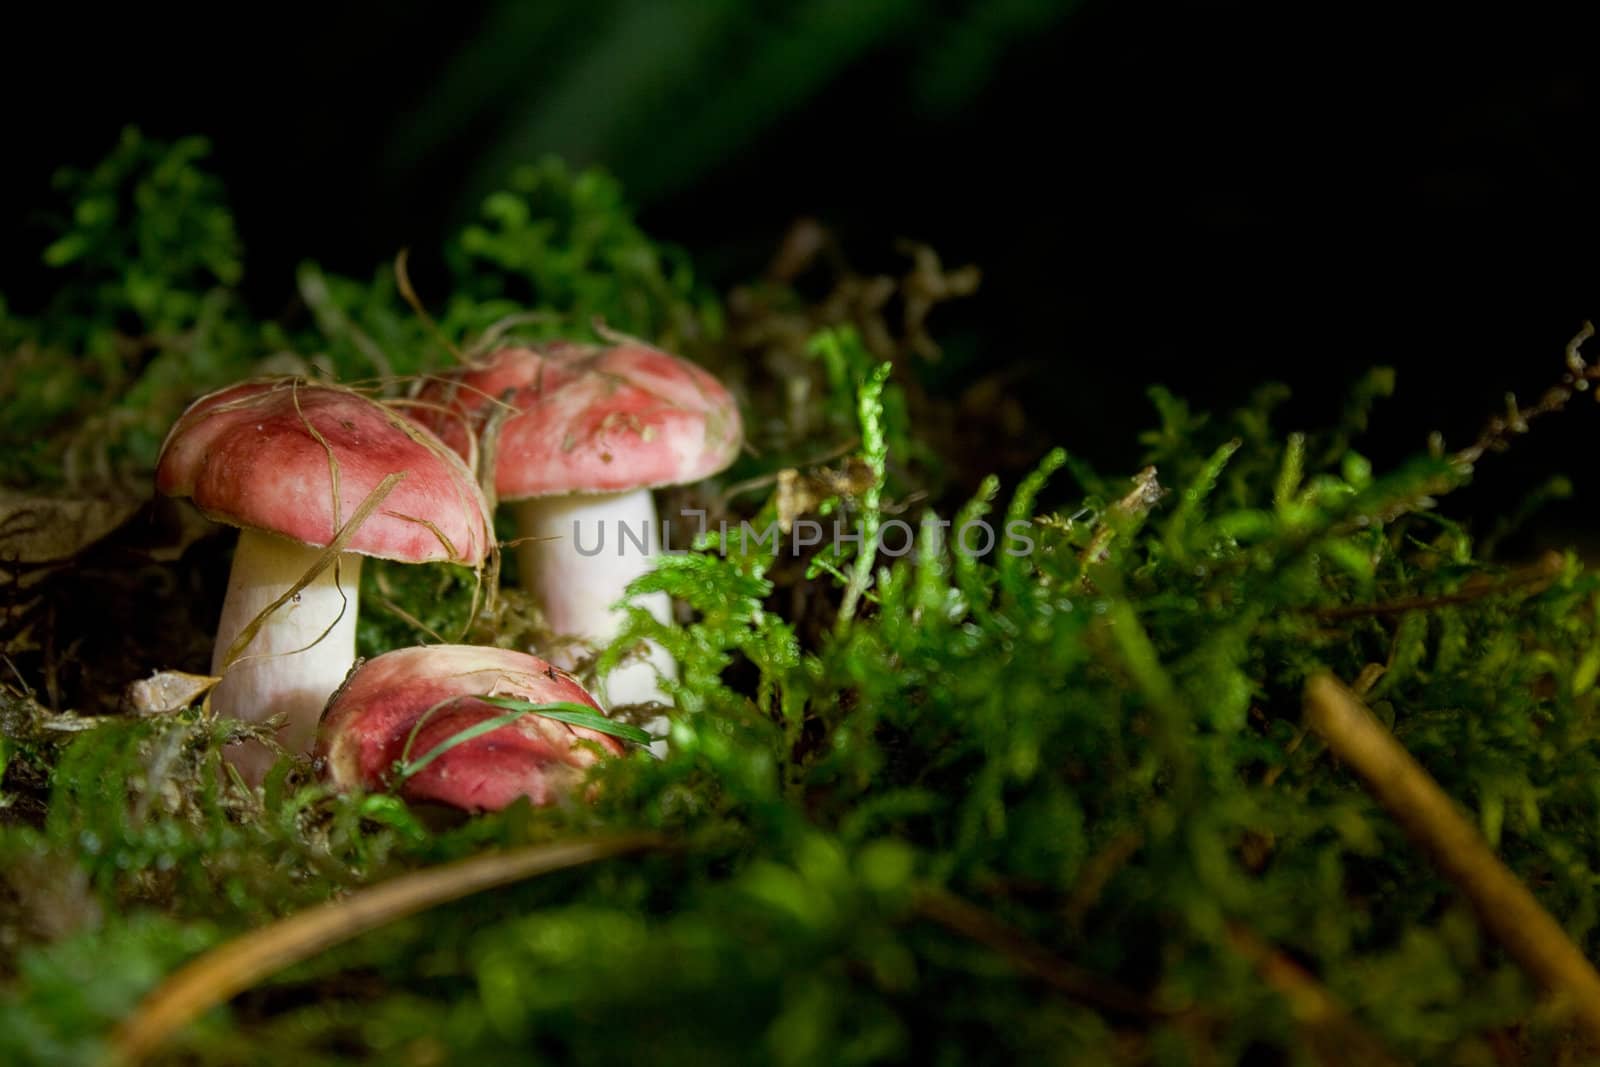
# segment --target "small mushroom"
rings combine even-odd
[[[434,437],[375,401],[348,389],[294,378],[242,383],[200,398],[179,417],[163,445],[155,480],[160,493],[189,499],[212,520],[241,527],[213,652],[211,673],[222,677],[211,696],[211,707],[219,714],[256,722],[281,714],[287,718],[278,739],[291,753],[309,751],[323,706],[354,664],[360,568],[363,555],[414,563],[446,561],[478,566],[489,548],[488,506],[464,462]],[[227,755],[248,781],[259,782],[274,758],[266,745],[250,742],[229,747]],[[343,530],[348,538],[330,560],[322,560]],[[307,584],[290,592],[321,561],[324,565]],[[357,526],[353,521],[365,502],[369,509]]]
[[[734,399],[714,377],[696,365],[637,341],[605,346],[555,342],[538,348],[508,347],[423,389],[415,416],[464,456],[471,454],[473,432],[482,428],[502,399],[513,411],[498,428],[494,480],[497,496],[513,506],[519,542],[516,552],[519,581],[538,601],[552,630],[595,644],[608,643],[620,630],[624,616],[614,609],[629,582],[650,570],[662,548],[652,488],[698,481],[731,464],[742,444],[742,423]],[[655,676],[675,677],[676,666],[666,651],[652,646],[650,662],[625,665],[607,677],[605,692],[613,706],[664,699]],[[635,600],[663,622],[670,618],[670,601],[663,593]],[[576,657],[556,651],[552,656],[569,668]]]
[[[511,697],[537,704],[574,703],[604,714],[597,702],[571,675],[530,654],[500,648],[442,644],[396,650],[373,658],[357,668],[330,701],[320,731],[317,752],[328,780],[339,790],[388,788],[405,762],[418,762],[438,750],[437,756],[399,782],[399,795],[409,800],[441,803],[471,811],[498,811],[523,796],[536,805],[550,804],[569,794],[598,760],[624,752],[622,743],[610,735],[534,713],[452,745],[464,732],[506,713],[506,708],[486,702],[483,697]]]

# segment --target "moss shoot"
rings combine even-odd
[[[928,293],[964,294],[976,280],[921,249],[899,279],[816,265],[802,287],[789,270],[717,297],[696,280],[685,256],[645,237],[610,178],[549,162],[518,172],[447,249],[450,292],[414,294],[389,266],[362,280],[303,266],[290,314],[260,320],[236,292],[245,261],[201,142],[158,145],[130,132],[101,167],[62,178],[68,226],[43,255],[60,288],[47,307],[0,310],[0,653],[0,1062],[99,1064],[169,974],[234,938],[317,908],[356,907],[366,890],[462,861],[548,845],[570,858],[396,908],[254,971],[138,1054],[156,1063],[498,1062],[1263,1064],[1580,1062],[1586,1045],[1572,1013],[1522,968],[1439,862],[1304,719],[1306,683],[1327,674],[1351,688],[1585,958],[1600,957],[1600,580],[1572,554],[1499,560],[1450,511],[1450,494],[1594,377],[1580,346],[1550,355],[1551,393],[1492,418],[1481,436],[1379,471],[1359,453],[1360,434],[1394,381],[1380,370],[1358,383],[1343,417],[1324,429],[1279,426],[1271,388],[1231,412],[1203,414],[1154,389],[1154,428],[1129,443],[1124,471],[1093,471],[1057,439],[1025,476],[992,477],[939,389]],[[610,671],[649,638],[677,660],[670,759],[639,752],[596,769],[594,802],[465,818],[409,807],[390,794],[332,795],[307,762],[283,758],[257,791],[225,773],[221,748],[263,728],[125,701],[126,686],[163,669],[203,672],[230,539],[149,493],[149,470],[165,429],[188,399],[229,381],[269,371],[324,376],[397,400],[456,354],[508,337],[588,336],[597,320],[699,359],[738,389],[755,448],[717,481],[671,492],[664,505],[705,512],[705,529],[631,589],[670,594],[683,608],[669,623],[642,609],[586,670]],[[526,648],[548,635],[514,583],[486,601],[470,571],[371,565],[363,577],[362,654],[447,639]],[[39,538],[85,500],[129,502],[107,531]],[[798,545],[810,522],[831,536]]]

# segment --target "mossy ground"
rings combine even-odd
[[[1577,1055],[1567,1033],[1457,893],[1300,720],[1303,683],[1324,668],[1352,683],[1592,958],[1600,951],[1600,769],[1597,765],[1600,583],[1569,554],[1534,567],[1485,557],[1471,529],[1448,519],[1448,494],[1524,428],[1513,413],[1475,443],[1375,472],[1358,452],[1359,434],[1391,379],[1366,378],[1338,426],[1303,434],[1274,423],[1270,389],[1232,413],[1207,417],[1156,391],[1158,426],[1129,445],[1128,476],[1097,474],[1057,447],[1007,490],[984,470],[984,418],[1011,419],[1007,405],[940,394],[927,308],[975,281],[920,252],[903,279],[831,274],[804,297],[789,266],[720,300],[696,283],[685,259],[639,234],[610,180],[548,164],[521,172],[447,252],[454,291],[423,298],[437,324],[407,307],[391,268],[359,281],[303,267],[296,313],[262,322],[235,295],[242,259],[200,143],[155,146],[131,134],[101,169],[63,180],[74,220],[45,258],[63,280],[55,305],[0,317],[0,476],[19,492],[3,522],[63,531],[5,564],[0,861],[0,1061],[94,1063],[110,1031],[177,965],[229,937],[409,871],[505,847],[640,830],[662,835],[664,848],[532,879],[403,918],[272,975],[179,1034],[159,1055],[172,1063],[611,1062],[1301,1064],[1342,1062],[1549,1063]],[[148,501],[148,472],[166,424],[199,391],[263,370],[337,376],[388,396],[489,333],[538,337],[589,329],[593,318],[701,359],[739,391],[754,449],[723,477],[668,502],[705,507],[712,529],[819,517],[867,532],[901,519],[915,536],[904,555],[770,547],[715,532],[641,582],[685,606],[673,626],[645,615],[594,666],[603,672],[641,635],[665,644],[682,666],[669,760],[637,754],[598,771],[596,802],[466,819],[410,809],[389,795],[329,796],[307,764],[286,759],[259,793],[228,780],[218,753],[239,727],[190,710],[143,716],[119,707],[124,685],[161,668],[204,669],[229,539],[175,505]],[[540,635],[515,588],[475,619],[468,571],[368,567],[360,643],[367,654],[440,636],[519,646]],[[126,503],[127,517],[91,539],[58,510],[85,498]],[[968,551],[958,531],[978,519],[1026,534],[1030,552]]]

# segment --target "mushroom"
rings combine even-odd
[[[552,631],[598,645],[615,638],[625,618],[615,607],[630,582],[650,570],[661,547],[652,488],[692,482],[715,474],[733,461],[742,443],[742,423],[734,399],[712,375],[695,365],[637,341],[600,346],[555,341],[538,348],[508,347],[425,387],[414,416],[464,456],[470,454],[473,431],[481,431],[500,400],[513,411],[498,428],[493,484],[500,499],[513,505],[519,543],[516,552],[519,582],[538,602]],[[612,706],[665,699],[656,676],[676,677],[676,665],[665,651],[652,644],[648,662],[625,664],[607,678],[605,692]],[[663,622],[670,618],[670,598],[658,592],[633,601]],[[571,652],[550,653],[565,668],[575,665]]]
[[[286,716],[277,738],[291,753],[309,752],[323,706],[353,665],[360,571],[363,555],[413,563],[448,561],[477,566],[485,559],[490,543],[488,507],[466,464],[436,438],[375,401],[346,388],[291,378],[241,383],[193,402],[174,425],[163,444],[156,475],[157,489],[170,496],[189,497],[208,518],[240,528],[213,652],[211,674],[222,677],[210,698],[218,714],[258,722],[275,715]],[[258,783],[274,759],[269,747],[253,741],[229,747],[227,756],[249,782]]]
[[[506,710],[481,698],[495,696],[516,697],[536,704],[575,703],[604,713],[592,696],[569,674],[530,654],[492,647],[441,645],[402,649],[382,654],[360,665],[329,702],[319,735],[317,753],[328,781],[341,791],[385,789],[402,763],[416,763],[475,726],[506,714]],[[405,799],[437,802],[472,811],[498,811],[523,796],[536,805],[547,805],[570,793],[596,761],[625,751],[621,742],[607,734],[529,712],[511,722],[450,746],[401,781],[399,791]]]

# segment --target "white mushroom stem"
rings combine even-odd
[[[257,632],[230,667],[226,662],[229,651],[246,627],[312,569],[323,550],[249,528],[243,528],[235,552],[212,658],[212,673],[223,677],[211,695],[211,707],[216,714],[256,722],[281,713],[288,719],[277,735],[282,746],[294,753],[310,752],[324,705],[354,664],[361,554],[345,553],[262,621]],[[250,742],[229,747],[226,755],[250,784],[258,784],[274,761],[267,746]]]
[[[537,599],[552,630],[601,648],[619,633],[627,616],[616,608],[630,582],[651,570],[662,550],[654,500],[649,488],[616,493],[555,496],[520,501],[513,505],[520,545],[516,549],[519,578],[524,589]],[[665,650],[651,642],[648,657],[619,667],[602,680],[606,706],[671,701],[658,682],[658,674],[676,679],[676,664]],[[664,593],[651,593],[632,601],[662,622],[670,621],[671,599]],[[562,668],[571,668],[582,653],[576,649],[551,649],[538,652]],[[664,734],[666,721],[660,718],[645,726],[652,734]]]

